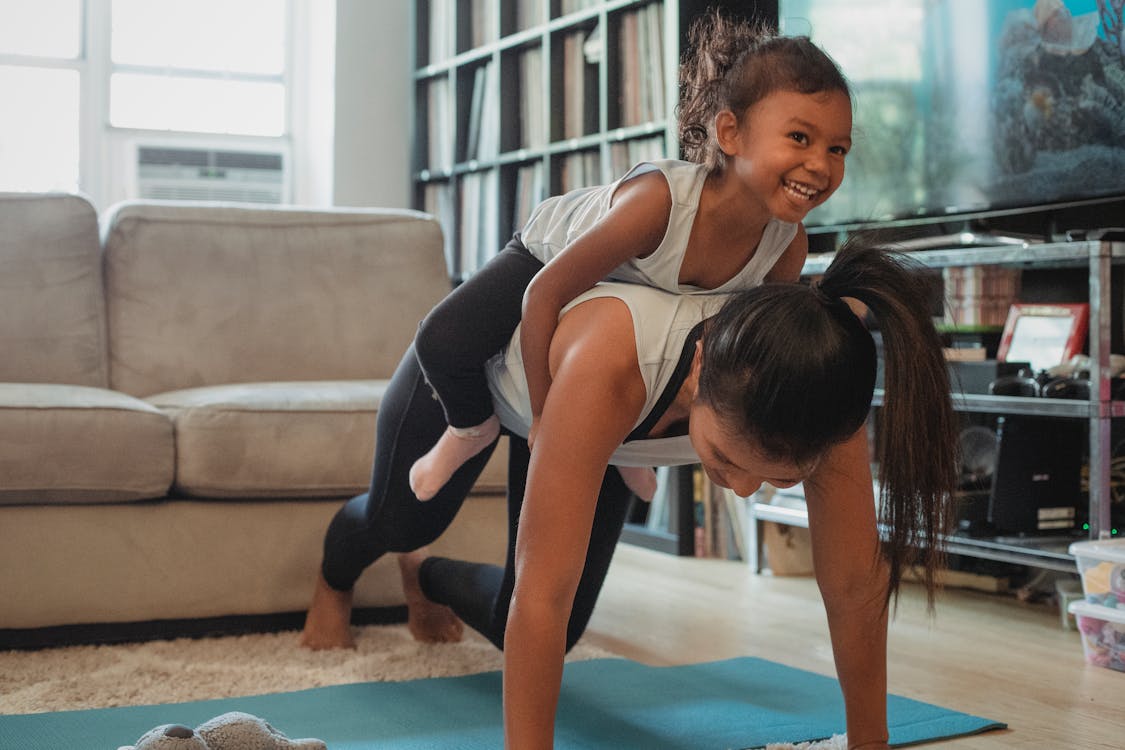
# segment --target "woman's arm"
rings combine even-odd
[[[620,186],[606,215],[549,263],[535,276],[525,292],[520,333],[520,340],[533,418],[532,436],[533,440],[551,381],[548,357],[560,310],[577,296],[605,278],[614,269],[631,259],[648,255],[660,245],[666,231],[671,209],[671,193],[665,177],[660,172],[650,172],[629,180]]]
[[[561,680],[567,628],[573,601],[584,565],[594,512],[609,459],[639,418],[646,396],[639,370],[631,315],[620,299],[600,298],[581,303],[561,320],[549,353],[553,380],[544,408],[537,444],[532,454],[515,551],[515,581],[504,645],[504,703],[506,747],[528,750],[552,747],[555,714]]]
[[[880,553],[865,427],[830,452],[805,483],[814,566],[827,613],[836,668],[845,703],[849,748],[885,748],[888,736],[886,713],[887,688],[886,665],[888,572]]]

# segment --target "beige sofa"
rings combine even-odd
[[[285,614],[293,625],[310,598],[326,524],[344,499],[367,488],[373,451],[374,423],[383,389],[423,315],[448,289],[439,225],[418,212],[370,209],[313,210],[135,202],[117,205],[99,220],[90,202],[78,195],[0,194],[0,647],[191,632],[191,623],[222,629],[236,621]],[[506,541],[505,509],[496,493],[482,493],[469,499],[456,524],[434,548],[467,559],[500,561]],[[385,558],[368,570],[357,586],[356,607],[401,613],[402,595],[393,561]],[[499,450],[477,489],[503,487]]]

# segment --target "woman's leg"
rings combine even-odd
[[[491,448],[482,451],[456,471],[449,482],[427,503],[418,502],[408,485],[409,466],[434,442],[446,427],[442,411],[423,378],[412,348],[401,361],[383,397],[377,419],[375,452],[370,490],[350,500],[336,513],[326,533],[320,583],[305,627],[304,642],[317,649],[346,644],[347,618],[350,614],[350,592],[363,570],[386,552],[412,552],[432,542],[448,528],[490,456]]]
[[[418,499],[428,500],[444,485],[457,467],[495,440],[501,426],[494,413],[484,368],[485,363],[508,343],[522,316],[522,299],[528,284],[542,266],[515,237],[502,251],[437,305],[420,325],[415,341],[415,346],[422,369],[441,402],[449,429],[443,432],[434,445],[410,470],[410,485]]]
[[[421,589],[430,600],[448,606],[462,620],[502,649],[509,607],[514,585],[514,560],[516,531],[523,500],[529,456],[526,442],[512,435],[509,442],[509,540],[506,567],[431,557],[422,562],[419,572]],[[631,494],[614,467],[609,467],[603,482],[596,510],[585,564],[576,593],[568,626],[566,646],[568,650],[578,641],[586,627],[601,589],[627,515]]]

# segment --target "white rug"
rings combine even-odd
[[[375,681],[396,681],[499,670],[503,664],[500,652],[476,633],[466,629],[465,639],[459,644],[421,644],[414,641],[404,626],[371,626],[355,628],[357,649],[313,652],[299,647],[297,631],[194,640],[188,639],[108,646],[79,646],[47,650],[0,652],[0,714],[10,714],[180,702],[298,690],[336,684]],[[842,736],[826,742],[770,745],[768,750],[847,750]],[[579,643],[568,657],[568,661],[616,656],[602,649]]]

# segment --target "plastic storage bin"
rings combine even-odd
[[[1120,607],[1125,608],[1125,539],[1074,542],[1069,546],[1069,553],[1075,556],[1086,602],[1115,608]]]
[[[1070,603],[1068,610],[1076,617],[1085,655],[1086,661],[1090,664],[1125,672],[1125,609],[1116,609],[1080,601]]]

